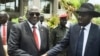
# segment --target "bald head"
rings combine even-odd
[[[29,12],[39,12],[40,14],[40,11],[38,7],[34,6],[30,6],[28,9]]]
[[[40,11],[38,7],[34,6],[30,6],[27,11],[26,16],[26,17],[30,23],[34,25],[39,21]]]
[[[21,15],[18,19],[19,24],[20,23],[24,21],[24,19]]]

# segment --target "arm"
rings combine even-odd
[[[57,46],[55,46],[42,56],[55,56],[64,49],[67,48],[68,44],[69,46],[69,31],[68,34],[66,34],[62,40],[57,44],[55,45]]]
[[[29,54],[25,51],[21,49],[20,48],[20,44],[21,34],[21,30],[18,25],[13,25],[10,31],[10,35],[8,41],[8,54],[11,56],[33,56]]]

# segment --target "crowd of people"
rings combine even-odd
[[[78,10],[74,11],[74,13],[77,18],[78,23],[75,24],[70,26],[71,27],[66,27],[66,26],[68,19],[68,15],[65,13],[61,14],[59,17],[60,22],[56,28],[52,29],[48,29],[44,22],[44,15],[42,14],[41,13],[38,7],[34,6],[28,7],[26,14],[26,21],[21,15],[18,19],[19,23],[17,24],[10,21],[9,20],[10,17],[8,13],[4,11],[1,11],[0,14],[0,56],[100,56],[100,26],[95,24],[91,21],[93,17],[100,17],[100,13],[95,11],[95,10],[94,6],[90,3],[83,3]]]

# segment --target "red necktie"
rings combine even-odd
[[[2,35],[3,45],[7,44],[6,43],[6,27],[7,26],[3,25],[3,37]]]
[[[38,36],[36,32],[36,27],[33,27],[33,34],[35,41],[36,45],[39,51],[40,47],[39,49],[39,43]]]

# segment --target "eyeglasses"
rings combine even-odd
[[[28,14],[31,16],[35,15],[38,16],[41,14],[37,12],[32,12]]]

